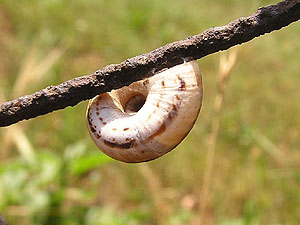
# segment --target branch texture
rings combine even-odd
[[[133,82],[146,78],[165,68],[169,68],[178,64],[182,63],[184,59],[192,60],[198,59],[221,50],[225,50],[236,45],[247,42],[256,37],[282,28],[300,19],[300,0],[285,0],[277,4],[259,8],[257,12],[248,17],[243,17],[235,20],[224,26],[211,28],[198,35],[192,36],[180,41],[173,42],[147,53],[126,60],[118,64],[111,64],[91,74],[70,80],[56,86],[50,86],[32,94],[21,97],[12,101],[7,102],[0,105],[0,126],[7,126],[22,120],[31,118],[49,113],[55,110],[62,109],[68,106],[73,106],[82,101],[92,98],[97,95],[103,93],[128,85]]]

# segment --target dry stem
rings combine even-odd
[[[62,109],[68,106],[74,106],[80,102],[91,98],[99,94],[128,85],[133,82],[151,76],[155,73],[165,68],[169,68],[179,64],[185,60],[198,59],[221,50],[225,50],[236,45],[247,42],[256,37],[282,28],[300,19],[300,0],[285,0],[277,4],[259,8],[257,12],[248,17],[243,17],[235,20],[224,26],[211,28],[202,33],[183,40],[171,43],[145,54],[128,59],[119,64],[115,64],[109,65],[101,69],[90,75],[76,78],[65,82],[56,86],[50,86],[33,94],[21,97],[12,101],[4,103],[0,106],[0,126],[7,126],[22,120],[31,118],[49,113],[55,110]]]
[[[236,60],[237,52],[235,48],[229,54],[228,58],[223,54],[220,56],[219,71],[217,78],[217,93],[215,98],[214,109],[214,115],[211,127],[211,131],[208,142],[208,149],[206,162],[206,166],[204,175],[200,199],[199,215],[199,219],[201,222],[201,224],[206,224],[206,211],[209,200],[210,194],[209,189],[210,191],[212,172],[214,163],[215,149],[218,135],[222,109],[225,95],[226,88],[231,72]]]

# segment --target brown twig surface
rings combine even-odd
[[[7,126],[22,120],[31,118],[49,113],[55,110],[62,109],[68,106],[74,106],[80,102],[91,98],[99,94],[128,85],[133,82],[151,76],[156,72],[176,65],[182,63],[184,59],[198,59],[221,50],[225,50],[233,46],[249,41],[254,38],[259,36],[282,28],[300,19],[300,0],[285,0],[277,4],[259,8],[257,12],[248,17],[244,17],[237,19],[222,27],[215,27],[208,29],[202,33],[166,45],[145,54],[128,59],[118,64],[109,65],[99,70],[92,74],[70,80],[56,86],[50,86],[43,89],[30,95],[27,95],[0,105],[0,126]]]

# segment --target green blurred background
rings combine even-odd
[[[204,91],[203,107],[195,126],[187,138],[174,151],[152,162],[131,165],[115,161],[102,154],[92,142],[85,127],[85,113],[87,102],[83,102],[76,106],[0,129],[0,214],[11,224],[44,224],[90,225],[127,224],[201,224],[236,225],[277,224],[300,224],[300,80],[299,74],[300,50],[300,22],[283,29],[261,37],[235,48],[238,57],[231,73],[221,114],[214,114],[214,103],[217,91],[217,77],[221,53],[217,53],[198,60],[203,75]],[[118,63],[128,58],[150,51],[167,43],[199,33],[213,26],[222,26],[234,19],[252,14],[260,6],[277,3],[270,0],[196,0],[154,0],[150,1],[116,0],[28,0],[24,1],[0,0],[0,103],[85,74],[89,74],[110,63]],[[202,196],[203,178],[207,168],[208,140],[211,134],[211,124],[220,118],[220,130],[216,144],[207,196]],[[204,200],[206,205],[204,212],[199,209]]]

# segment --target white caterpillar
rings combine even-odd
[[[192,61],[168,69],[144,80],[132,83],[130,86],[99,95],[89,102],[87,113],[87,122],[90,135],[93,140],[96,144],[104,153],[113,158],[120,161],[132,163],[150,161],[163,155],[176,147],[190,131],[194,124],[200,111],[202,100],[202,86],[201,77],[198,65],[196,61]]]

